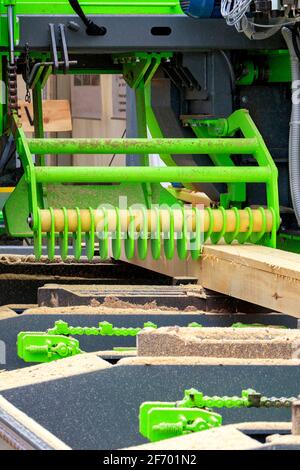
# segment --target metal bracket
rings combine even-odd
[[[70,67],[68,51],[65,33],[65,28],[64,24],[59,24],[58,29],[59,27],[59,32],[62,49],[62,53],[64,65],[64,72],[66,75],[69,71],[69,67]]]
[[[50,23],[49,26],[50,35],[51,47],[51,51],[53,66],[53,73],[54,73],[58,70],[59,66],[58,61],[58,56],[56,40],[55,29],[55,25],[52,23]]]
[[[60,44],[61,48],[62,60],[59,60],[59,48],[56,39],[55,24],[49,23],[51,57],[52,59],[51,61],[39,62],[35,63],[31,70],[28,81],[29,88],[34,88],[39,79],[44,86],[48,77],[51,72],[55,74],[62,69],[66,75],[69,72],[70,66],[75,65],[79,62],[76,60],[69,61],[69,56],[68,49],[65,32],[65,28],[64,24],[58,24],[59,32]]]

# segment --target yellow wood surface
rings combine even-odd
[[[71,115],[70,104],[68,100],[43,100],[43,114],[44,132],[66,132],[72,130],[72,120]],[[19,101],[19,107],[20,105],[19,113],[21,117],[21,121],[25,132],[34,132],[34,128],[32,124],[34,115],[33,114],[33,107],[32,103],[28,103],[24,101]]]
[[[196,276],[203,287],[253,303],[264,307],[300,318],[300,255],[257,245],[218,245],[204,245],[203,254],[200,260],[194,261],[190,259],[183,261],[176,259],[169,261],[165,259],[154,261],[150,256],[143,262],[135,258],[134,263],[152,270],[174,276]]]

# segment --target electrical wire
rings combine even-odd
[[[221,0],[221,13],[229,26],[235,26],[239,32],[244,32],[246,36],[252,39],[261,39],[269,37],[277,32],[281,27],[294,25],[300,21],[300,17],[288,20],[287,15],[289,13],[289,9],[285,9],[285,17],[277,20],[276,23],[268,24],[260,24],[256,23],[246,16],[249,11],[252,0]],[[268,33],[263,33],[255,32],[254,28],[269,29]],[[252,27],[254,31],[250,31]]]
[[[221,15],[225,18],[226,22],[229,26],[235,26],[238,31],[242,32],[242,27],[241,23],[246,14],[249,9],[252,0],[221,0]]]
[[[111,159],[108,165],[110,167],[112,164],[116,155],[117,154],[114,154]],[[125,128],[123,133],[121,137],[122,138],[124,138],[126,134],[126,128]]]
[[[230,74],[231,84],[231,88],[233,93],[235,92],[236,84],[236,78],[234,69],[230,59],[224,50],[220,50],[219,52],[220,52],[224,59],[226,63]]]
[[[248,20],[248,23],[256,27],[263,28],[271,28],[289,26],[297,24],[300,22],[300,18],[295,18],[291,20],[290,21],[274,23],[272,24],[260,24],[253,22],[250,20]]]

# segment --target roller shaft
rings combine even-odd
[[[218,232],[222,231],[225,223],[225,233],[233,233],[237,228],[237,224],[239,224],[239,233],[244,233],[249,230],[250,222],[250,215],[248,210],[241,210],[235,211],[231,209],[225,211],[218,209],[209,210],[204,209],[198,212],[201,219],[201,227],[203,232],[207,232],[210,227],[212,213],[212,232]],[[105,210],[106,220],[104,213],[101,209],[93,211],[95,231],[102,231],[106,221],[110,232],[116,230],[116,212],[114,208]],[[78,215],[76,209],[69,209],[66,211],[67,217],[68,232],[76,232],[78,228]],[[63,232],[65,224],[65,216],[62,209],[53,209],[55,232]],[[91,215],[89,209],[81,209],[80,214],[81,232],[89,232],[91,228]],[[264,223],[262,211],[258,209],[252,209],[253,225],[252,231],[256,233],[262,230]],[[51,213],[49,209],[40,210],[42,232],[46,233],[51,231]],[[148,233],[155,232],[157,225],[157,211],[151,209],[147,211],[147,229]],[[169,210],[165,209],[159,209],[160,225],[162,231],[168,231],[170,221]],[[187,227],[190,231],[194,231],[196,224],[196,213],[191,209],[185,209],[185,215]],[[138,209],[134,209],[130,212],[134,217],[134,223],[135,229],[138,233],[144,225],[142,211]],[[129,210],[125,209],[119,211],[121,223],[121,230],[127,231],[131,220]],[[174,221],[174,229],[178,231],[182,230],[183,220],[183,214],[182,209],[173,209]],[[266,225],[265,232],[271,232],[273,225],[273,218],[271,210],[265,209]],[[224,211],[226,216],[224,221]]]

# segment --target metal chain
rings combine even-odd
[[[268,397],[264,396],[252,389],[243,390],[241,396],[206,396],[197,390],[195,389],[185,390],[185,395],[183,400],[176,402],[178,407],[221,408],[240,408],[244,407],[263,408],[291,408],[293,401],[298,399],[295,397]]]
[[[18,106],[17,85],[17,68],[16,64],[12,64],[8,63],[7,68],[7,76],[8,98],[8,108],[10,116],[13,112],[18,112]]]
[[[293,401],[297,400],[297,398],[295,397],[288,397],[290,398],[282,397],[279,398],[275,397],[261,397],[260,405],[261,407],[272,408],[282,408],[286,407],[288,408],[292,406]]]
[[[26,91],[25,98],[25,102],[30,103],[31,103],[31,96],[29,84],[30,70],[30,62],[29,49],[29,45],[30,44],[26,43],[25,48],[25,64],[26,66],[25,71]]]

